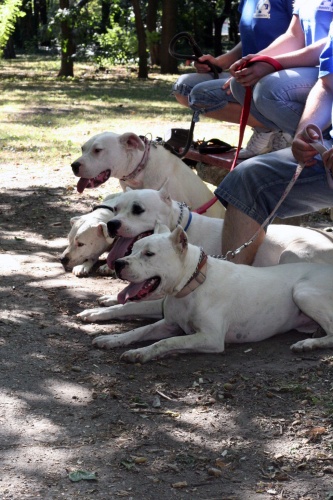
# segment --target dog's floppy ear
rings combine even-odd
[[[71,218],[70,221],[71,226],[73,226],[75,222],[81,218],[81,216],[75,216]]]
[[[102,222],[97,225],[97,235],[105,238],[105,240],[113,242],[113,238],[111,238],[108,232],[107,224],[106,224],[103,222]]]
[[[142,151],[146,148],[143,142],[136,134],[128,132],[123,134],[119,137],[119,142],[124,146],[129,149],[138,149]]]
[[[166,204],[171,205],[171,203],[172,201],[168,191],[168,179],[166,179],[159,191],[159,194],[161,198]]]
[[[173,231],[170,236],[173,245],[176,251],[182,254],[183,253],[187,251],[188,245],[188,241],[186,233],[180,225],[178,225]]]

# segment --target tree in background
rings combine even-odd
[[[221,40],[221,30],[224,20],[229,17],[233,44],[238,42],[238,27],[237,0],[184,0],[178,3],[176,0],[0,0],[2,9],[12,6],[9,17],[12,27],[16,26],[13,40],[16,47],[25,52],[41,51],[41,49],[50,49],[48,53],[61,53],[61,64],[59,76],[74,76],[74,60],[93,60],[101,69],[114,64],[137,64],[139,78],[147,78],[150,66],[159,65],[162,73],[177,73],[178,62],[169,55],[168,49],[171,38],[180,31],[188,31],[193,35],[203,52],[218,55],[229,49],[228,42]],[[20,5],[20,1],[24,3],[21,9],[13,10],[13,6]],[[18,19],[18,12],[25,12],[27,16]]]
[[[0,56],[2,56],[5,49],[10,40],[10,38],[15,29],[16,21],[19,17],[24,17],[25,13],[21,11],[22,0],[4,0],[4,3],[0,4]]]

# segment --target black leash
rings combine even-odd
[[[169,47],[169,54],[176,59],[185,60],[197,61],[203,54],[199,46],[194,39],[190,33],[186,32],[180,32],[174,36],[170,42]],[[180,158],[184,158],[192,145],[194,128],[195,124],[194,117],[195,119],[195,111],[192,115],[191,123],[186,143],[181,153],[175,150],[173,146],[166,144],[168,149],[174,154]],[[177,42],[182,39],[186,39],[193,51],[193,54],[189,55],[183,54],[176,52],[175,47]],[[214,79],[218,79],[218,73],[223,70],[209,61],[204,62],[210,67],[214,75]]]

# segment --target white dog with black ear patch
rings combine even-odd
[[[153,189],[159,189],[169,179],[169,194],[175,200],[184,202],[194,210],[201,207],[215,197],[206,185],[182,160],[160,145],[142,138],[131,132],[120,134],[109,132],[104,132],[91,137],[82,147],[82,155],[71,164],[74,175],[80,178],[77,185],[77,190],[81,192],[88,187],[96,187],[107,181],[111,176],[120,180],[120,184],[123,190],[127,187],[138,189],[146,188]],[[217,201],[206,211],[204,215],[220,218],[224,216],[225,210],[221,203]]]
[[[147,296],[151,292],[155,295],[165,295],[164,318],[156,323],[124,333],[96,337],[93,342],[97,347],[108,348],[123,347],[139,341],[159,340],[152,345],[124,352],[121,358],[126,361],[143,363],[173,353],[199,352],[204,353],[222,353],[226,343],[256,342],[293,329],[307,333],[316,331],[319,324],[327,336],[302,340],[290,347],[296,352],[333,347],[333,266],[307,263],[287,264],[263,268],[239,265],[209,257],[198,247],[188,244],[186,233],[179,225],[172,233],[163,225],[163,233],[149,236],[135,243],[131,255],[117,261],[115,267],[118,277],[130,281],[130,285],[118,295],[118,301],[140,300],[141,295]]]

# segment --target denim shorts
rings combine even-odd
[[[272,212],[286,189],[295,172],[297,165],[290,148],[254,157],[244,161],[225,177],[215,191],[216,196],[226,208],[229,203],[253,219],[261,225]],[[309,213],[333,206],[333,191],[328,184],[326,171],[320,158],[314,167],[305,167],[294,185],[275,215],[282,219]],[[326,146],[332,147],[332,142]]]
[[[229,73],[222,72],[218,74],[220,78],[215,80],[212,73],[192,73],[183,75],[177,80],[173,86],[173,94],[179,94],[184,96],[188,96],[189,106],[195,113],[195,121],[198,121],[200,114],[204,114],[224,108],[229,102],[238,103],[231,93],[229,94],[222,88],[224,84],[230,77]]]

